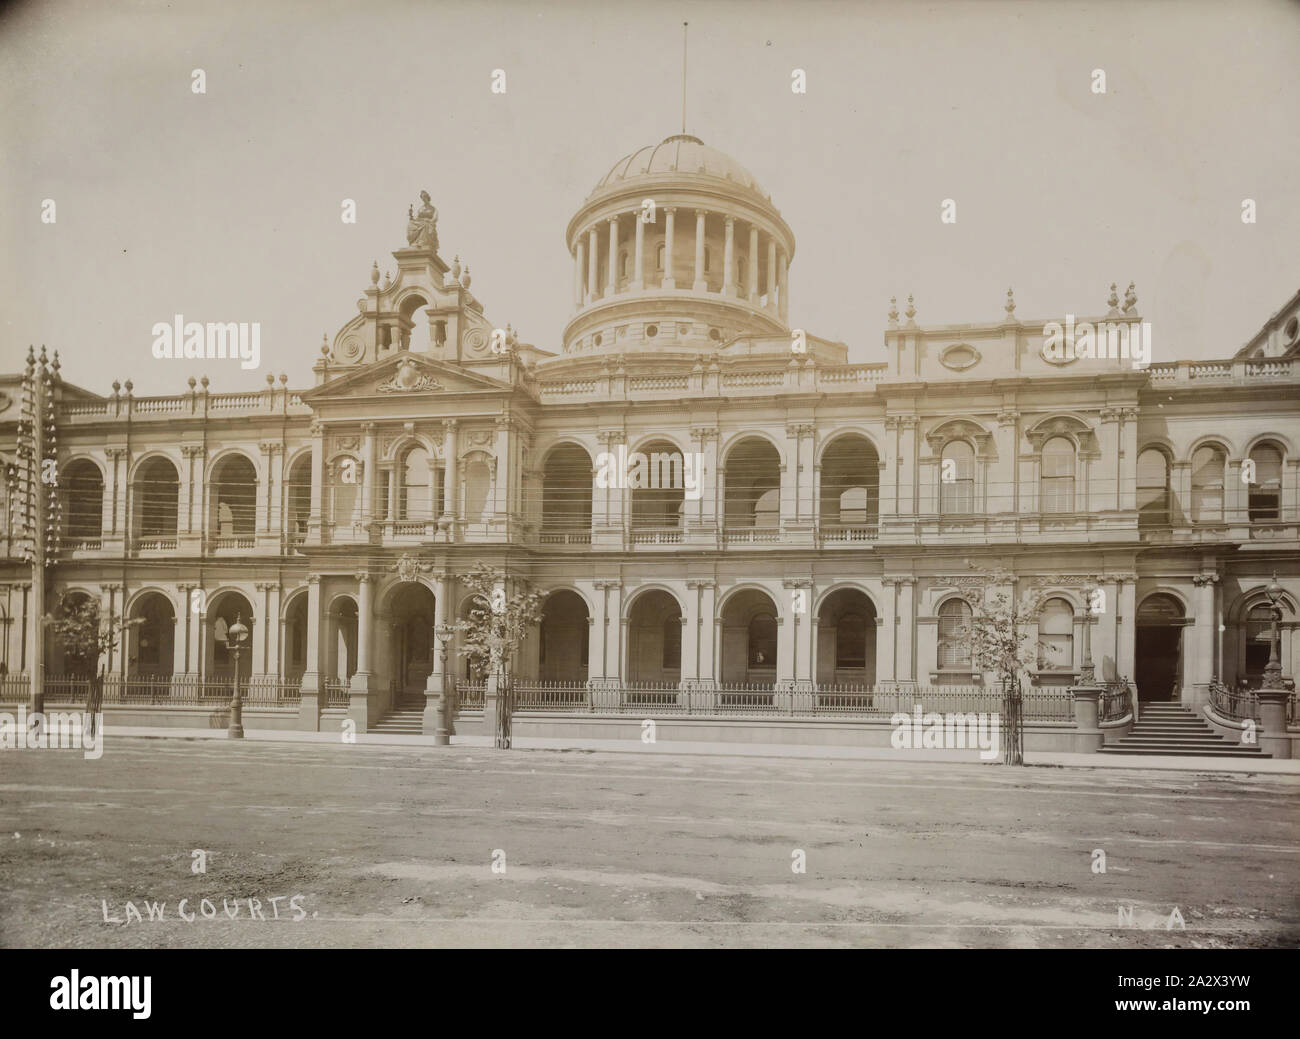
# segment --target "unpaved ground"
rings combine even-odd
[[[7,751],[0,755],[0,945],[48,947],[588,946],[775,945],[873,946],[1295,947],[1300,941],[1300,786],[1294,778],[1130,771],[532,751],[222,742],[118,738],[98,762],[71,751]],[[192,873],[193,850],[207,851],[207,873]],[[1105,850],[1107,872],[1093,873],[1093,849]],[[144,902],[165,903],[160,920],[149,921]],[[1119,906],[1132,907],[1133,927],[1118,927]],[[806,856],[806,873],[792,872],[796,848]],[[1165,929],[1176,907],[1187,929]],[[128,900],[145,918],[128,917]]]

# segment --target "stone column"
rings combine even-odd
[[[604,680],[605,676],[605,634],[607,626],[607,595],[605,591],[606,585],[604,581],[598,580],[593,583],[594,614],[590,619],[590,624],[588,644],[588,681]]]
[[[759,298],[758,287],[759,255],[759,235],[758,228],[751,224],[749,234],[749,256],[748,283],[746,289],[748,302],[757,307]]]
[[[916,683],[918,676],[915,657],[915,629],[914,588],[916,581],[913,576],[895,577],[897,592],[898,639],[896,643],[895,656],[897,678],[899,682]]]
[[[704,258],[707,210],[696,209],[695,257],[693,291],[702,292],[707,291],[707,283],[704,277]]]
[[[635,241],[634,270],[632,283],[629,288],[641,291],[644,287],[643,261],[644,247],[644,234],[645,224],[639,213],[634,213]]]
[[[766,305],[768,309],[776,309],[776,245],[775,238],[769,235],[767,241],[767,267],[766,290]]]
[[[876,681],[878,685],[895,681],[897,677],[895,651],[897,636],[897,581],[891,577],[884,577],[881,582],[882,590],[880,598],[882,605],[882,613],[876,635]]]
[[[725,235],[724,242],[724,264],[722,294],[727,297],[733,297],[737,295],[735,281],[735,250],[734,217],[726,216],[724,220]]]
[[[798,682],[813,682],[816,676],[815,661],[813,654],[813,631],[815,624],[813,613],[813,602],[815,590],[811,579],[792,579],[783,582],[788,598],[793,625],[792,646],[791,677]],[[801,591],[803,595],[802,611],[795,611],[796,597]]]
[[[1119,615],[1118,622],[1118,644],[1116,648],[1116,655],[1118,675],[1131,681],[1135,681],[1136,594],[1137,575],[1133,573],[1117,575],[1116,582],[1118,601],[1116,607]]]
[[[422,734],[435,736],[435,745],[448,746],[451,727],[449,723],[450,697],[453,680],[446,670],[442,658],[442,646],[436,634],[442,626],[447,623],[451,577],[448,571],[440,571],[435,574],[435,607],[432,646],[433,650],[433,668],[426,684],[424,711],[422,721]],[[449,641],[447,651],[449,655],[452,647]]]
[[[699,655],[701,616],[700,606],[701,594],[701,581],[689,578],[685,583],[688,590],[686,608],[683,615],[683,625],[681,653],[681,671],[680,676],[683,683],[700,678],[699,670],[700,664]],[[686,699],[679,698],[684,704]]]
[[[173,662],[173,676],[180,677],[191,674],[190,662],[191,658],[191,618],[193,614],[191,603],[191,593],[198,586],[191,583],[180,583],[175,586],[180,597],[180,601],[175,623]],[[126,652],[126,638],[120,648],[124,656]]]
[[[1185,684],[1184,689],[1190,691],[1192,700],[1184,705],[1195,709],[1209,702],[1209,686],[1215,675],[1215,643],[1218,636],[1218,620],[1215,607],[1215,586],[1219,579],[1216,573],[1204,573],[1192,576],[1196,590],[1194,626],[1191,633],[1193,643],[1192,654],[1191,681]]]
[[[375,423],[366,423],[362,425],[363,430],[361,488],[361,512],[362,522],[367,528],[376,518],[377,509],[376,504],[378,473],[378,447],[376,433],[377,427]],[[430,454],[430,471],[432,471],[433,460]],[[430,493],[432,502],[433,489],[431,484]]]
[[[596,588],[602,593],[598,602],[598,609],[601,613],[602,628],[597,633],[597,641],[601,642],[600,676],[607,680],[621,678],[621,651],[622,647],[621,614],[621,581],[617,579],[602,579],[594,582]]]
[[[674,273],[673,251],[674,247],[674,237],[675,207],[665,207],[665,247],[664,270],[661,285],[663,289],[672,289],[676,287]]]
[[[324,430],[321,423],[313,423],[311,429],[312,440],[311,471],[311,501],[308,539],[310,543],[320,544],[322,537],[324,489]]]
[[[456,492],[458,484],[458,439],[457,432],[458,422],[455,418],[443,421],[444,434],[443,515],[442,520],[446,520],[448,525],[457,514]],[[396,483],[397,473],[389,483]]]
[[[585,301],[584,271],[586,250],[584,241],[579,235],[575,247],[575,306],[580,309]]]
[[[618,272],[617,266],[618,256],[619,230],[618,231],[619,218],[615,216],[608,218],[609,230],[607,275],[608,279],[604,296],[612,296],[617,292]]]
[[[595,297],[598,284],[598,229],[594,226],[588,231],[588,282],[585,297],[586,302],[590,303]]]
[[[308,574],[306,579],[308,586],[306,654],[304,673],[302,677],[299,728],[311,731],[319,731],[322,684],[320,670],[320,574]]]
[[[783,249],[778,258],[778,276],[779,316],[783,323],[788,321],[788,297],[789,293],[788,286],[788,258]]]

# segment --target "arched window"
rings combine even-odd
[[[330,491],[332,500],[329,512],[335,525],[346,526],[353,522],[354,514],[359,498],[359,482],[361,469],[358,460],[349,456],[341,456],[331,463]]]
[[[750,668],[775,667],[777,652],[777,627],[775,618],[771,613],[762,612],[753,616],[748,625],[748,659]]]
[[[970,630],[972,613],[969,604],[960,599],[950,599],[941,606],[938,615],[938,648],[937,661],[939,670],[971,670]]]
[[[836,626],[836,661],[835,665],[837,669],[863,669],[866,664],[867,621],[862,615],[850,612],[841,615]]]
[[[398,493],[398,520],[427,521],[433,518],[429,492],[430,476],[428,451],[422,447],[413,445],[403,456]]]
[[[1043,447],[1041,461],[1040,493],[1041,503],[1040,510],[1045,513],[1069,513],[1075,511],[1075,456],[1073,443],[1064,437],[1055,437],[1046,441]]]
[[[629,256],[626,251],[621,251],[619,255],[619,275],[620,279],[625,280],[628,278]]]
[[[1166,527],[1170,525],[1170,500],[1168,459],[1161,450],[1149,448],[1139,454],[1137,465],[1137,503],[1139,528]]]
[[[1054,598],[1047,601],[1040,610],[1038,622],[1038,661],[1040,670],[1071,670],[1074,661],[1073,642],[1074,613],[1070,603],[1060,598]]]
[[[663,623],[662,656],[662,669],[667,670],[681,669],[682,619],[679,613],[666,617]]]
[[[1222,521],[1223,517],[1224,493],[1224,480],[1226,456],[1218,446],[1207,445],[1197,449],[1192,458],[1191,485],[1191,508],[1193,521],[1200,522]]]
[[[964,441],[951,441],[942,449],[940,470],[941,500],[941,512],[945,514],[971,514],[974,510],[974,449]]]
[[[661,272],[664,270],[665,258],[665,243],[661,243],[657,246],[656,253],[656,270]]]
[[[64,492],[66,537],[71,548],[98,540],[101,535],[103,495],[103,482],[98,466],[86,459],[78,459],[67,466],[60,481]]]
[[[1261,444],[1252,449],[1249,457],[1254,463],[1254,479],[1249,486],[1249,521],[1275,521],[1280,519],[1280,497],[1282,466],[1282,453],[1272,444]]]

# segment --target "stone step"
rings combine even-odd
[[[1269,758],[1272,756],[1254,749],[1229,747],[1222,749],[1191,751],[1180,749],[1125,747],[1113,744],[1102,748],[1100,753],[1127,755],[1173,756],[1186,757],[1249,757],[1257,759]]]

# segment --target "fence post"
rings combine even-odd
[[[1103,691],[1102,687],[1095,685],[1072,686],[1070,690],[1073,703],[1075,730],[1072,734],[1071,740],[1072,750],[1077,753],[1087,753],[1099,751],[1105,739],[1099,725],[1099,700]]]

